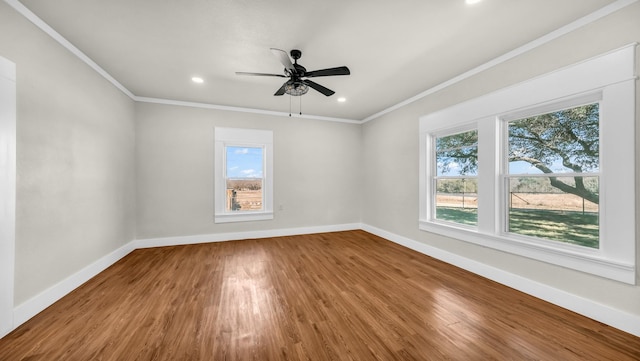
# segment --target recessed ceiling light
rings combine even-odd
[[[192,77],[191,79],[194,83],[198,83],[199,84],[204,82],[204,79],[200,77]]]
[[[341,102],[346,102],[346,98],[345,97],[341,97],[337,99],[337,101],[343,103]]]
[[[466,4],[471,4],[469,5],[478,3],[482,0],[465,0]]]

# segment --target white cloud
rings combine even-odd
[[[249,153],[249,149],[247,148],[242,148],[235,150],[234,154],[247,154]]]
[[[250,178],[260,178],[262,177],[262,173],[253,169],[246,169],[239,172],[245,177]]]

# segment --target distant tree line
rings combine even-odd
[[[521,177],[519,178],[511,178],[510,185],[510,192],[527,193],[567,193],[553,185],[549,177]],[[597,177],[583,177],[582,179],[583,186],[585,190],[593,194],[599,194],[599,183]],[[571,187],[575,187],[575,177],[566,177],[559,180]]]
[[[255,179],[227,179],[227,189],[232,189],[237,191],[250,190],[262,190],[262,178],[257,178]]]
[[[478,193],[477,180],[475,179],[440,179],[437,183],[436,191],[439,193]]]

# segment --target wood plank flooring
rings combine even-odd
[[[119,360],[513,360],[640,360],[640,339],[361,231],[342,232],[137,250],[0,340],[0,360]]]

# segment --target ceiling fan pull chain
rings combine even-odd
[[[289,96],[290,100],[290,110],[289,114],[290,118],[292,116],[291,112],[292,106],[292,99],[291,101],[292,96]]]
[[[300,95],[299,100],[299,114],[301,117],[302,113],[302,98]]]

